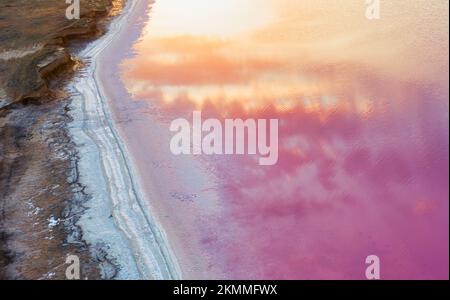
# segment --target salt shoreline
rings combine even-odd
[[[110,24],[108,33],[98,40],[90,44],[80,53],[80,57],[91,62],[81,75],[76,78],[70,90],[75,94],[71,109],[71,115],[74,120],[70,126],[70,131],[80,154],[80,181],[88,187],[87,191],[92,197],[85,205],[87,209],[78,223],[83,232],[83,237],[93,249],[99,249],[108,253],[108,257],[118,269],[116,279],[179,279],[181,271],[169,246],[164,232],[152,214],[135,179],[135,168],[128,157],[128,152],[115,127],[105,95],[105,91],[99,72],[101,68],[99,64],[103,51],[115,41],[125,34],[146,9],[148,1],[135,1],[129,0],[122,13]],[[101,266],[103,274],[108,273],[107,266]],[[96,250],[92,250],[94,256]]]

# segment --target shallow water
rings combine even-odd
[[[151,199],[179,255],[186,263],[181,263],[187,276],[232,278],[327,279],[365,278],[365,257],[374,254],[381,258],[382,278],[448,278],[449,195],[448,182],[448,1],[383,1],[380,20],[368,20],[365,16],[365,1],[228,0],[223,2],[200,0],[166,0],[155,2],[149,11],[147,24],[133,48],[134,54],[121,62],[121,77],[132,99],[117,101],[116,108],[123,134],[140,169],[141,182],[149,189],[159,190],[160,199]],[[279,160],[275,166],[259,166],[252,156],[220,156],[174,157],[169,150],[169,122],[179,117],[189,118],[194,110],[202,110],[204,117],[229,118],[276,118],[280,120]]]

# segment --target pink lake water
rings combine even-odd
[[[365,1],[230,0],[226,1],[185,0],[156,0],[140,20],[139,38],[117,68],[126,89],[110,97],[120,131],[139,170],[140,180],[178,258],[184,278],[279,279],[365,279],[365,260],[368,255],[377,255],[381,261],[381,278],[386,279],[449,279],[449,175],[448,2],[397,0],[382,3],[380,20],[368,20],[365,16]],[[170,121],[182,117],[190,120],[193,110],[201,110],[204,118],[279,118],[279,160],[274,166],[259,166],[253,155],[175,156],[170,151]]]

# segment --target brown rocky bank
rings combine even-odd
[[[87,245],[83,240],[81,231],[75,224],[83,209],[83,203],[89,196],[84,193],[84,187],[78,183],[77,153],[68,133],[66,124],[71,121],[67,112],[71,99],[64,92],[64,88],[79,65],[73,55],[85,42],[102,34],[106,24],[115,13],[121,9],[124,0],[81,0],[81,19],[70,21],[65,18],[66,1],[54,0],[33,1],[29,0],[0,0],[0,279],[65,279],[66,255],[73,254],[80,256],[82,278],[97,279],[115,277],[116,269],[113,262],[107,260],[105,250],[102,245]]]
[[[41,1],[25,0],[0,0],[0,83],[1,93],[0,108],[21,100],[39,98],[49,93],[49,76],[60,68],[74,62],[70,54],[70,46],[76,41],[95,37],[101,34],[103,27],[101,21],[104,17],[111,13],[111,9],[116,9],[120,6],[117,0],[80,0],[80,19],[68,20],[66,16],[67,3],[60,0],[45,0]]]

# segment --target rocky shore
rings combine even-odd
[[[65,91],[65,86],[83,63],[76,60],[76,53],[86,42],[100,36],[104,31],[105,25],[115,13],[121,9],[124,1],[104,0],[99,1],[91,0],[81,1],[81,19],[75,22],[65,19],[66,2],[57,0],[33,1],[1,0],[0,5],[0,199],[0,279],[65,279],[66,255],[78,255],[81,265],[81,275],[83,279],[115,278],[116,270],[114,263],[108,260],[102,245],[86,245],[81,230],[75,225],[84,209],[82,204],[90,198],[84,191],[85,187],[78,181],[78,153],[68,133],[67,125],[71,120],[69,112],[72,99]]]
[[[104,26],[103,21],[108,15],[113,14],[112,10],[120,7],[121,0],[102,0],[98,1],[84,0],[80,1],[80,19],[68,20],[65,13],[67,6],[66,1],[50,0],[43,1],[5,0],[0,2],[0,90],[0,109],[13,103],[28,100],[35,100],[51,94],[50,83],[53,75],[62,69],[70,67],[75,61],[70,54],[77,43],[97,37],[103,33]]]

